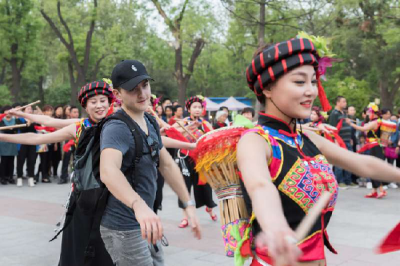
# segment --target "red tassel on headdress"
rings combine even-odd
[[[379,246],[377,247],[376,251],[378,254],[382,254],[386,253],[400,250],[400,222],[385,238]]]
[[[319,71],[316,71],[316,76],[318,84],[318,93],[320,101],[323,111],[327,112],[328,111],[332,109],[332,108],[329,102],[325,93],[325,91],[323,87],[320,79],[320,75]]]
[[[116,100],[114,97],[113,99],[110,106],[108,111],[106,115],[107,118],[108,116],[113,114],[114,112],[113,108],[115,100]]]

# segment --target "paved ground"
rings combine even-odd
[[[49,244],[48,240],[53,236],[53,231],[63,211],[62,205],[66,198],[69,189],[68,185],[53,184],[40,184],[32,189],[26,186],[19,188],[9,185],[0,187],[0,266],[57,266],[60,249],[60,239]],[[364,199],[363,195],[367,193],[366,189],[341,190],[337,208],[328,229],[332,242],[339,253],[338,255],[328,254],[328,265],[353,266],[391,266],[400,265],[400,252],[383,255],[374,255],[373,249],[387,232],[400,221],[400,189],[389,190],[389,196],[383,200]],[[198,210],[203,230],[203,239],[199,241],[193,238],[189,229],[178,229],[177,225],[181,218],[181,213],[176,204],[176,198],[167,186],[165,190],[164,210],[160,213],[170,245],[165,249],[167,266],[189,266],[233,265],[233,259],[224,256],[223,245],[218,223],[212,222],[203,209]]]

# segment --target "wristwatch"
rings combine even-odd
[[[183,208],[184,209],[185,209],[190,206],[195,206],[195,202],[192,200],[190,200],[186,202],[182,202]]]

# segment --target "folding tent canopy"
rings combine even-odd
[[[207,104],[207,111],[215,111],[219,110],[219,105],[216,103],[210,100],[209,98],[205,97],[205,100]]]
[[[225,106],[231,111],[234,111],[241,110],[247,107],[251,107],[247,105],[242,103],[231,96],[226,100],[218,105],[220,106],[218,107]]]

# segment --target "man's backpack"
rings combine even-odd
[[[53,239],[63,232],[61,251],[59,266],[112,266],[114,265],[106,249],[100,234],[100,225],[103,213],[105,209],[109,195],[109,191],[101,181],[99,168],[100,160],[100,136],[102,128],[107,121],[112,120],[120,120],[127,124],[133,136],[135,144],[135,159],[131,166],[123,174],[128,177],[137,175],[132,171],[137,171],[137,166],[143,154],[143,142],[139,127],[130,117],[125,114],[118,112],[104,119],[96,125],[87,128],[82,131],[76,151],[74,162],[74,171],[72,179],[73,187],[67,207],[64,224]],[[158,133],[159,129],[155,119],[146,113],[145,114]]]

